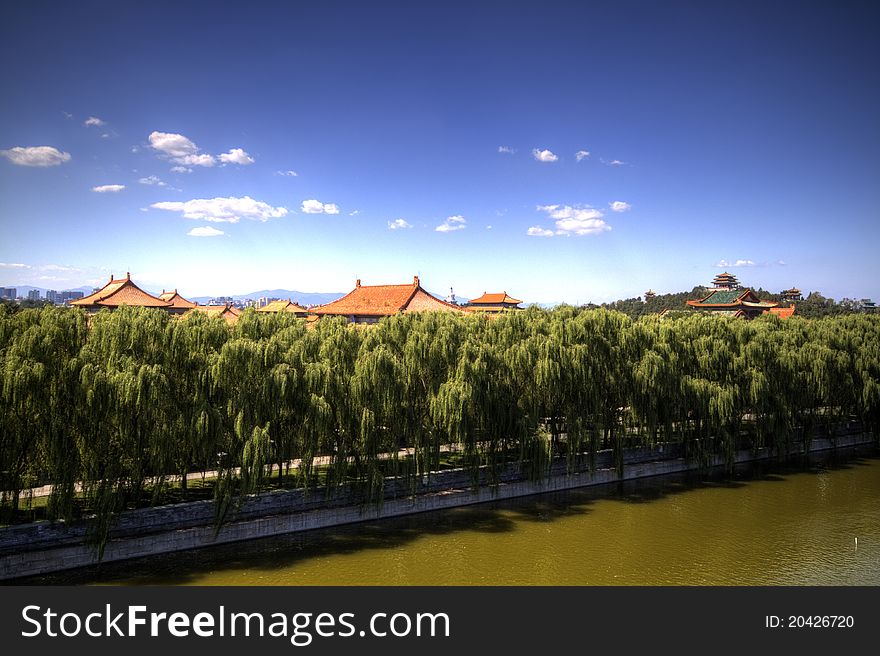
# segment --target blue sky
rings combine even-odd
[[[147,288],[176,288],[188,295],[234,294],[279,287],[304,291],[348,291],[359,276],[365,284],[405,282],[418,273],[428,290],[471,296],[503,289],[529,302],[595,302],[703,285],[724,268],[735,272],[744,284],[778,290],[794,285],[835,297],[878,297],[880,42],[877,3],[699,2],[419,2],[77,3],[3,2],[0,58],[0,283],[61,288],[102,282],[127,270]]]

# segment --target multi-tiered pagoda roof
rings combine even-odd
[[[723,272],[716,276],[713,281],[713,286],[717,289],[734,290],[739,288],[740,284],[736,276],[727,272]]]

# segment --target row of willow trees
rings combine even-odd
[[[105,530],[117,511],[161,494],[166,478],[196,471],[218,471],[214,492],[221,518],[231,503],[264,484],[269,465],[299,460],[297,485],[362,486],[371,499],[380,499],[387,475],[416,480],[436,470],[451,445],[461,465],[475,474],[513,461],[540,473],[555,456],[592,461],[598,449],[613,448],[619,464],[624,448],[661,442],[679,442],[690,457],[733,452],[737,447],[786,446],[793,435],[830,429],[854,417],[875,434],[880,426],[880,317],[852,316],[815,320],[764,318],[750,322],[697,314],[672,320],[634,319],[610,310],[532,309],[492,318],[435,313],[399,315],[365,329],[327,318],[310,328],[290,315],[245,312],[234,327],[199,315],[180,320],[154,310],[127,308],[89,318],[78,309],[49,308],[0,313],[0,488],[5,511],[16,510],[24,490],[51,482],[48,517],[71,518],[84,505]]]

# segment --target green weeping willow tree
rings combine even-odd
[[[104,545],[121,510],[189,496],[188,479],[200,476],[214,491],[218,529],[248,495],[271,487],[300,486],[332,495],[353,493],[372,504],[405,490],[412,494],[445,467],[464,469],[474,485],[500,483],[508,475],[542,480],[552,471],[584,471],[612,465],[622,475],[628,458],[662,447],[703,465],[721,462],[732,468],[738,451],[766,449],[782,455],[799,441],[835,436],[852,421],[880,436],[880,316],[858,315],[811,320],[767,317],[748,322],[701,314],[633,320],[615,311],[561,307],[551,311],[534,308],[493,317],[436,313],[396,315],[369,327],[349,325],[344,319],[323,319],[312,327],[291,315],[244,312],[235,326],[200,315],[179,319],[151,309],[125,308],[87,318],[81,311],[62,307],[14,312],[0,306],[0,508],[4,521],[22,521],[22,503],[38,485],[52,485],[47,515],[51,520],[89,516],[96,544]]]
[[[4,509],[8,508],[13,513],[17,510],[22,489],[49,482],[54,484],[49,499],[48,512],[50,518],[72,518],[74,489],[80,473],[76,450],[77,435],[73,418],[79,404],[78,374],[80,353],[86,338],[86,325],[83,315],[53,308],[42,311],[25,310],[12,316],[0,307],[0,352],[2,356],[2,411],[0,417],[0,487]]]
[[[116,514],[127,507],[140,506],[147,481],[155,472],[157,461],[163,460],[163,451],[171,442],[167,434],[171,429],[170,412],[173,389],[164,363],[168,352],[166,336],[167,315],[142,308],[126,308],[116,313],[103,312],[94,317],[81,353],[80,382],[82,401],[78,406],[79,422],[77,449],[81,470],[79,475],[86,504],[94,513],[94,537],[100,550],[106,542]]]

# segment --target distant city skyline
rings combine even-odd
[[[791,3],[485,2],[170,3],[163,0],[144,5],[97,2],[4,3],[0,12],[7,34],[0,45],[0,235],[0,287],[33,286],[57,290],[100,285],[127,272],[145,289],[178,289],[183,296],[233,296],[277,287],[312,292],[349,291],[359,277],[365,285],[404,283],[417,274],[427,290],[467,297],[505,290],[528,302],[578,304],[689,290],[727,269],[746,286],[777,292],[793,286],[837,298],[880,298],[876,252],[880,236],[880,128],[875,115],[880,97],[880,7],[870,3]]]

